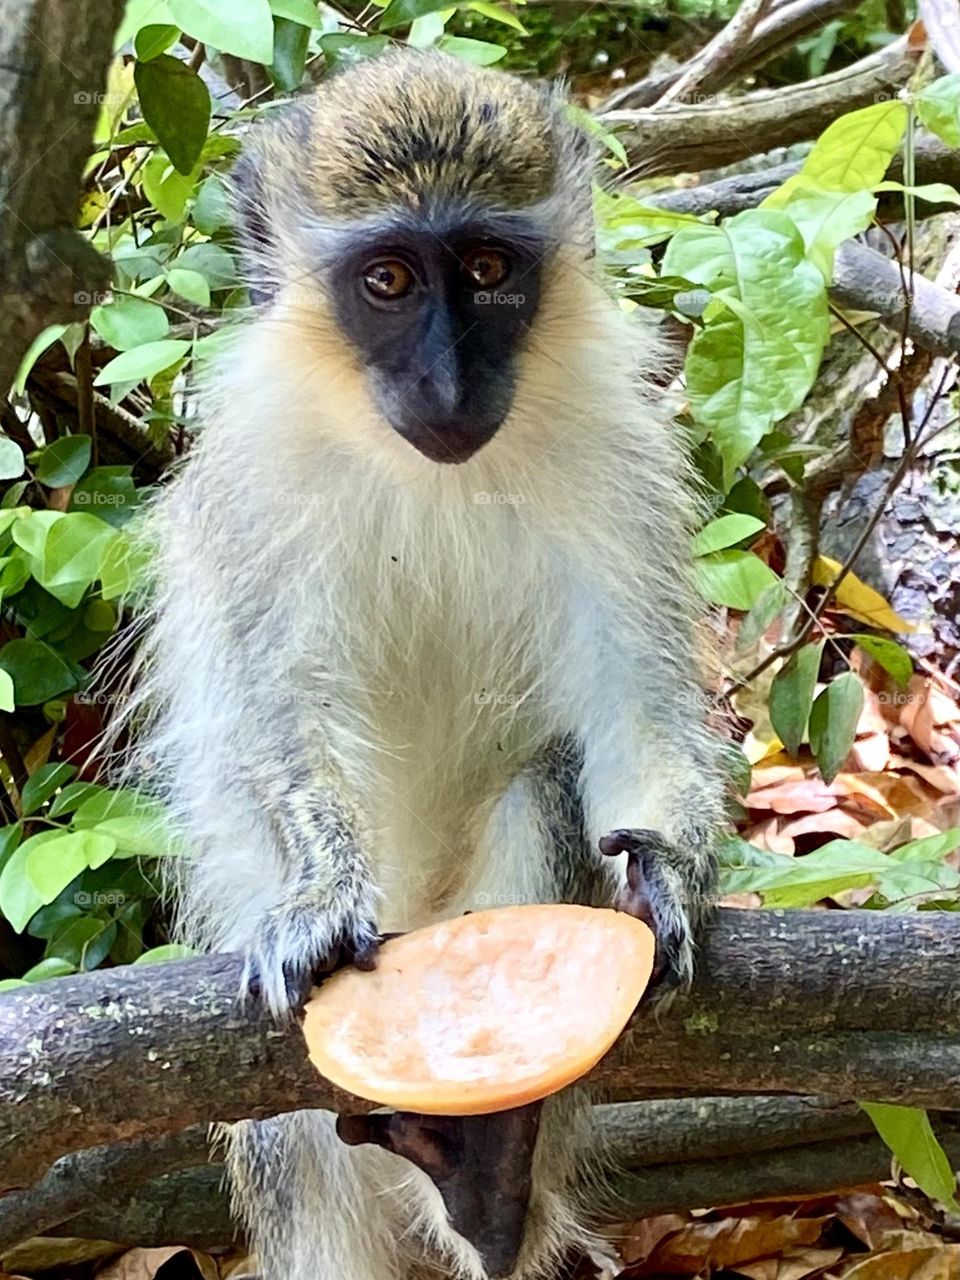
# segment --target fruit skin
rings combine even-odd
[[[622,1031],[648,985],[654,964],[654,934],[643,922],[622,912],[567,904],[517,906],[473,913],[387,941],[380,949],[376,971],[346,969],[327,981],[305,1008],[304,1030],[312,1062],[333,1084],[360,1097],[402,1110],[429,1115],[482,1115],[538,1101],[581,1078],[600,1060]]]

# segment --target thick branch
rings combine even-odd
[[[818,1098],[718,1098],[678,1099],[597,1108],[598,1144],[623,1168],[600,1215],[611,1220],[631,1219],[650,1213],[698,1208],[780,1194],[816,1194],[881,1180],[890,1174],[891,1156],[859,1107]],[[47,1220],[39,1224],[47,1234],[113,1239],[125,1244],[151,1246],[175,1240],[201,1247],[227,1246],[233,1239],[225,1188],[218,1170],[207,1165],[124,1187],[117,1185],[90,1198],[87,1210],[58,1226]],[[954,1117],[935,1117],[935,1126],[955,1164],[960,1162],[960,1131]],[[28,1203],[32,1191],[9,1199]],[[583,1152],[584,1167],[588,1167],[590,1152]],[[0,1200],[0,1232],[5,1220]]]
[[[857,7],[857,0],[790,0],[776,6],[756,23],[747,41],[741,43],[732,61],[710,67],[710,74],[702,79],[699,88],[714,92],[769,61],[794,43],[809,31],[814,31],[840,14]],[[689,66],[689,62],[667,72],[648,76],[643,80],[620,88],[610,95],[601,110],[634,109],[653,105],[677,84]]]
[[[0,0],[0,281],[0,387],[8,388],[29,342],[48,324],[80,318],[109,280],[109,266],[73,228],[81,178],[102,97],[113,37],[124,4],[122,0]]]
[[[910,47],[905,37],[845,69],[781,90],[761,90],[726,102],[672,103],[662,108],[605,111],[600,117],[607,128],[621,127],[623,144],[640,159],[629,175],[648,177],[720,167],[772,149],[817,137],[827,125],[842,114],[877,101],[880,94],[892,92],[906,81],[916,64],[919,51]]]
[[[667,1012],[646,1011],[590,1077],[611,1098],[713,1093],[820,1093],[945,1108],[960,1105],[960,987],[956,980],[960,919],[928,912],[910,917],[867,912],[720,912],[703,944],[699,982]],[[217,1119],[232,1120],[310,1107],[368,1111],[370,1105],[338,1093],[310,1067],[298,1026],[276,1028],[260,1012],[237,1005],[241,963],[234,956],[200,958],[163,966],[102,971],[11,991],[0,998],[0,1187],[28,1186],[64,1153],[119,1140],[148,1137]]]

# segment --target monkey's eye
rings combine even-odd
[[[510,263],[506,256],[498,250],[490,248],[479,248],[464,254],[463,265],[471,284],[482,289],[491,289],[501,284],[510,272]]]
[[[413,273],[405,263],[397,259],[385,259],[372,262],[364,268],[362,277],[365,288],[374,297],[387,300],[396,300],[408,294],[414,286],[415,280]]]

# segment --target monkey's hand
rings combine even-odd
[[[313,909],[302,904],[275,908],[266,915],[254,940],[245,952],[244,991],[264,1004],[277,1019],[300,1013],[312,987],[344,965],[352,964],[364,970],[376,968],[379,939],[373,913],[373,893],[359,895],[355,903],[340,902],[334,910]]]
[[[600,851],[607,856],[627,855],[626,873],[614,903],[616,908],[634,916],[648,925],[656,936],[656,950],[653,981],[659,993],[689,984],[693,974],[694,929],[704,906],[699,871],[700,863],[696,854],[682,853],[655,831],[638,829],[617,829],[599,840]]]

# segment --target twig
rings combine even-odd
[[[709,80],[713,81],[722,76],[725,69],[732,66],[745,41],[749,40],[757,23],[768,8],[769,0],[744,0],[731,19],[721,31],[686,64],[677,80],[661,95],[656,104],[659,109],[673,101],[689,100],[692,91]]]

